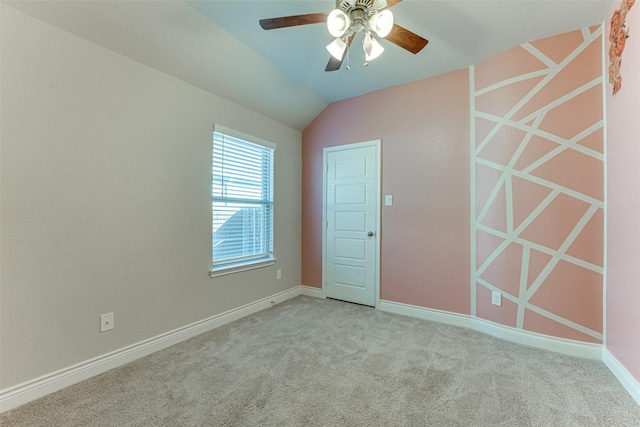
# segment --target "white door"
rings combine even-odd
[[[324,209],[325,223],[324,278],[326,297],[372,306],[375,305],[378,285],[379,213],[380,192],[379,188],[380,141],[369,142],[326,148],[324,153],[325,167],[325,196]]]

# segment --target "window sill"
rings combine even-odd
[[[226,275],[255,269],[270,266],[275,264],[277,260],[276,258],[270,258],[266,259],[262,259],[228,264],[220,267],[214,268],[209,272],[209,276],[213,278]]]

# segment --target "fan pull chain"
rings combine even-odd
[[[350,45],[349,47],[348,45],[346,54],[347,56],[347,61],[346,70],[349,71],[350,69]]]

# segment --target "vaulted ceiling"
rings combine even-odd
[[[324,71],[329,57],[325,47],[332,39],[323,23],[265,31],[258,24],[259,19],[319,12],[329,12],[336,6],[333,0],[311,1],[238,0],[146,1],[85,0],[81,1],[3,1],[13,7],[92,42],[254,110],[302,131],[329,103],[388,87],[466,67],[499,52],[522,43],[587,26],[600,25],[614,0],[512,0],[506,1],[404,0],[391,8],[397,23],[430,41],[420,53],[414,55],[385,40],[380,40],[385,52],[365,67],[363,50],[352,48],[349,56],[350,68],[331,72]],[[362,41],[355,38],[353,46],[357,47]]]

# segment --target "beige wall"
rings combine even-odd
[[[1,234],[0,388],[5,388],[123,347],[293,287],[300,284],[300,132],[36,20],[2,4]],[[276,143],[275,240],[276,266],[214,279],[209,278],[211,247],[210,183],[212,131],[214,122]],[[99,314],[115,312],[115,330],[99,333]],[[275,268],[282,269],[282,281],[276,281]]]
[[[393,195],[393,207],[382,207],[380,285],[381,299],[465,314],[469,314],[469,201],[469,77],[466,69],[333,103],[326,108],[303,133],[303,205],[302,284],[321,288],[322,244],[322,151],[324,147],[377,139],[382,139],[382,193]]]
[[[622,64],[619,68],[622,84],[618,93],[613,97],[613,84],[607,83],[607,189],[608,193],[606,303],[606,346],[608,351],[619,360],[636,380],[640,383],[640,283],[638,272],[640,261],[640,144],[637,128],[640,124],[640,34],[633,31],[640,26],[640,4],[636,3],[626,14],[626,28],[631,30],[622,54]],[[614,12],[620,10],[623,2],[616,2],[605,21],[605,53],[610,49],[611,18]],[[605,64],[609,69],[611,56],[606,55]]]

